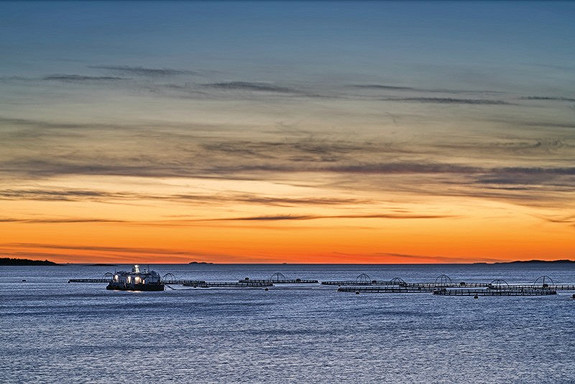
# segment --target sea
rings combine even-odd
[[[428,293],[404,294],[337,292],[337,286],[314,284],[285,284],[268,288],[194,288],[174,285],[161,292],[133,292],[107,291],[104,283],[67,283],[70,278],[102,278],[106,273],[131,269],[128,265],[100,266],[70,264],[59,266],[0,266],[0,383],[488,383],[575,383],[575,291],[561,291],[552,296],[506,297],[439,296]],[[265,279],[278,272],[291,279],[315,279],[320,281],[353,280],[365,272],[373,280],[389,280],[398,277],[407,282],[434,282],[443,273],[456,282],[487,282],[503,280],[510,284],[531,283],[542,276],[556,284],[575,283],[575,265],[548,264],[405,265],[233,265],[205,264],[148,266],[163,276],[169,273],[180,279],[215,281],[236,281],[242,279]]]

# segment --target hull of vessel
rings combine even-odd
[[[119,284],[111,282],[105,289],[111,290],[134,291],[164,291],[164,283],[156,284]]]

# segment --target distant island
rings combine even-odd
[[[547,264],[549,263],[554,264],[575,263],[575,261],[564,259],[562,260],[554,260],[550,261],[540,260],[518,261],[506,262],[500,262],[494,264]]]
[[[214,264],[210,262],[203,262],[193,261],[189,263],[190,265],[197,264]]]
[[[553,260],[549,261],[543,260],[537,260],[519,261],[501,262],[487,263],[483,262],[479,263],[473,263],[476,264],[480,264],[487,265],[491,264],[496,265],[502,265],[523,264],[570,264],[575,263],[575,261],[564,259],[562,260]]]
[[[39,260],[22,259],[8,258],[0,258],[0,266],[55,266],[59,265],[59,264],[46,260],[43,261]]]

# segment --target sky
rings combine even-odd
[[[464,1],[316,1],[141,1],[0,1],[0,257],[43,259],[64,263],[187,263],[193,261],[224,263],[454,263],[575,259],[575,4],[567,1]]]

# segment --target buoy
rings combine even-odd
[[[357,291],[354,293],[358,294],[361,292]]]

